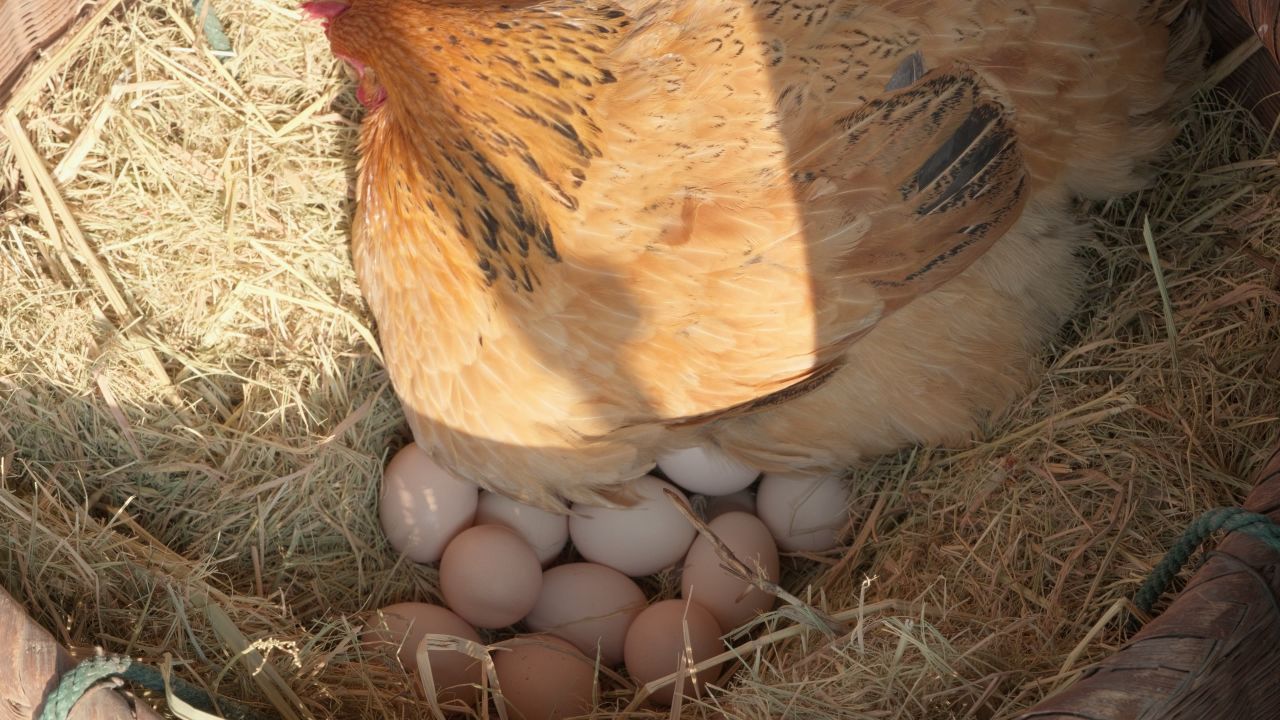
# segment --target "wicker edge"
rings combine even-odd
[[[75,662],[64,648],[59,645],[52,635],[28,616],[22,605],[0,587],[0,637],[6,640],[0,643],[0,718],[7,720],[36,720],[43,707],[43,700],[56,686],[59,677],[74,666]],[[133,703],[126,696],[112,690],[110,684],[98,686],[91,690],[73,707],[67,720],[161,720],[159,715],[144,701],[135,698]]]
[[[72,24],[81,11],[89,4],[87,0],[0,0],[0,106],[4,105],[12,89],[36,54],[59,38]]]
[[[1280,115],[1280,38],[1275,27],[1280,20],[1280,0],[1234,0],[1230,3],[1223,1],[1207,3],[1206,18],[1213,41],[1213,50],[1216,55],[1223,55],[1242,43],[1254,34],[1263,47],[1246,60],[1224,83],[1224,87],[1236,95],[1247,108],[1251,109],[1265,127],[1274,127]]]
[[[1280,717],[1280,699],[1276,679],[1280,664],[1280,555],[1241,533],[1229,534],[1166,610],[1140,630],[1121,650],[1089,669],[1081,680],[1022,714],[1016,720],[1270,720]],[[1280,521],[1280,446],[1258,472],[1258,484],[1245,501],[1245,508]]]

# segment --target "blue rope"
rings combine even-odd
[[[1220,530],[1245,534],[1262,542],[1271,549],[1280,553],[1280,525],[1267,516],[1236,507],[1224,507],[1207,511],[1193,522],[1150,574],[1134,597],[1133,602],[1143,613],[1150,615],[1157,601],[1193,553],[1213,533]],[[1137,618],[1132,618],[1130,626],[1137,625]]]
[[[120,678],[135,686],[161,694],[166,690],[164,679],[159,670],[121,655],[109,655],[86,659],[61,677],[58,685],[47,697],[38,720],[66,720],[76,702],[99,682],[112,678]],[[183,701],[207,713],[216,714],[220,706],[229,720],[268,720],[266,716],[246,707],[224,699],[216,703],[210,695],[202,689],[175,676],[171,676],[169,686],[174,695]]]

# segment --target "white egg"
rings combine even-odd
[[[437,464],[417,445],[410,444],[399,451],[385,468],[379,502],[379,516],[383,530],[391,546],[415,562],[428,563],[439,560],[447,544],[458,534],[472,525],[476,513],[479,490],[475,485],[456,479]]]
[[[839,543],[839,534],[847,522],[850,496],[846,481],[841,478],[792,474],[778,474],[766,473],[757,491],[757,514],[773,535],[781,549],[788,551],[806,551],[817,552],[831,549]]]
[[[663,489],[670,489],[687,503],[687,498],[674,486],[655,477],[646,475],[633,482],[633,489],[639,498],[634,506],[625,509],[599,508],[576,504],[573,508],[574,514],[570,518],[570,534],[576,548],[587,560],[613,568],[629,576],[636,577],[655,573],[681,560],[694,540],[697,531],[664,494]]]
[[[481,491],[475,521],[477,525],[490,524],[503,525],[515,531],[532,547],[544,567],[556,558],[567,543],[569,535],[569,520],[567,515],[556,514],[523,504],[505,496],[488,491]]]
[[[718,448],[711,446],[699,446],[664,453],[657,461],[659,468],[674,482],[689,491],[714,496],[731,494],[747,487],[760,475],[759,471],[746,465],[731,457]]]

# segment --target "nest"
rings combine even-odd
[[[375,512],[381,465],[408,438],[346,250],[359,109],[319,30],[301,27],[297,10],[270,0],[226,0],[216,6],[233,52],[213,51],[189,5],[171,0],[108,1],[17,87],[0,139],[0,471],[0,583],[68,647],[100,646],[153,661],[171,655],[182,678],[288,717],[421,717],[425,707],[414,678],[357,642],[370,610],[401,600],[439,601],[435,569],[400,560],[381,537]],[[1240,502],[1255,464],[1275,438],[1280,382],[1280,174],[1272,134],[1210,83],[1200,91],[1152,189],[1105,205],[1081,207],[1096,223],[1087,302],[1045,354],[1046,372],[1020,403],[966,448],[915,448],[856,471],[847,547],[835,553],[790,559],[785,585],[805,602],[846,622],[850,631],[829,637],[806,614],[778,610],[737,641],[742,662],[723,688],[670,714],[751,718],[1005,718],[1034,704],[1119,647],[1127,600],[1187,523],[1208,508]],[[630,708],[630,690],[605,682],[597,717],[665,717],[669,712]]]

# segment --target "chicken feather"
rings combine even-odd
[[[363,123],[351,253],[364,293],[377,320],[388,368],[418,444],[459,476],[541,507],[627,501],[626,483],[652,468],[658,453],[707,442],[766,470],[832,471],[912,442],[951,442],[971,435],[982,417],[1003,408],[1025,383],[1039,348],[1070,311],[1078,294],[1076,250],[1088,232],[1071,213],[1074,197],[1106,198],[1142,187],[1145,166],[1171,138],[1171,114],[1199,64],[1198,17],[1170,3],[1132,0],[655,0],[496,2],[445,0],[353,0],[338,13],[327,0],[321,14],[335,53],[355,66],[369,110]]]

